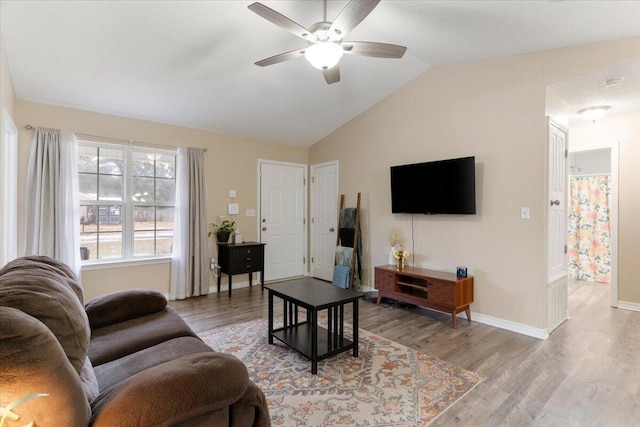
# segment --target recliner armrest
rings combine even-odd
[[[94,299],[85,304],[85,308],[89,321],[91,329],[95,329],[161,311],[167,306],[167,301],[163,294],[155,290],[141,289],[131,289],[114,292]]]
[[[214,352],[205,352],[187,355],[166,363],[155,366],[132,376],[118,385],[116,390],[106,396],[107,402],[94,401],[91,405],[100,407],[94,415],[92,427],[115,426],[169,426],[183,423],[191,418],[227,407],[242,397],[250,383],[247,369],[241,361],[231,355]]]

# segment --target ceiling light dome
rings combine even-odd
[[[606,112],[610,107],[605,105],[597,106],[589,107],[579,110],[578,113],[584,120],[595,120],[603,117]]]
[[[343,50],[340,45],[332,42],[318,42],[306,49],[304,54],[309,63],[316,68],[322,70],[330,69],[337,65],[343,54]]]

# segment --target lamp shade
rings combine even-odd
[[[343,50],[340,45],[332,42],[318,42],[306,49],[304,55],[311,65],[320,70],[326,70],[334,67],[339,61],[343,54]]]

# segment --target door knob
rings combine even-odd
[[[556,205],[560,205],[560,201],[558,200],[551,200],[550,205],[552,206]]]
[[[263,226],[262,229],[262,231],[266,231],[267,229],[267,227]]]
[[[329,230],[330,232],[334,232],[335,230],[332,226]]]

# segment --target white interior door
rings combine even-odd
[[[567,275],[567,259],[566,250],[567,228],[567,181],[566,164],[567,142],[567,132],[549,120],[549,185],[548,192],[549,196],[548,207],[549,228],[548,245],[548,284]]]
[[[276,280],[305,275],[306,247],[306,227],[305,223],[306,209],[306,165],[259,161],[260,175],[260,216],[259,233],[261,242],[266,243],[265,252],[265,281]]]
[[[338,161],[311,166],[311,273],[313,277],[332,282],[337,237],[338,195]]]

